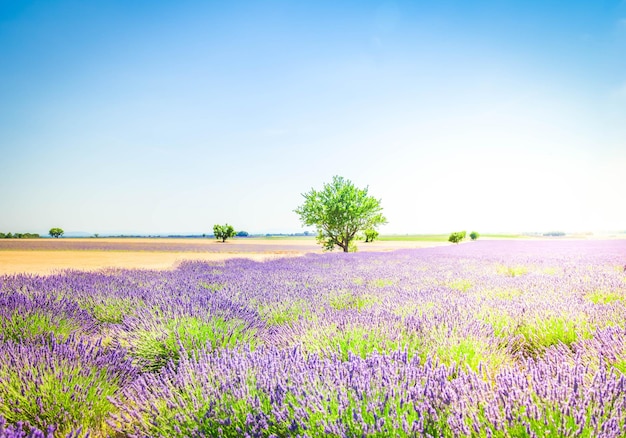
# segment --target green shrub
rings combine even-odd
[[[459,232],[455,232],[451,233],[448,239],[449,242],[457,244],[461,241],[465,239],[466,235],[466,231],[463,231]]]

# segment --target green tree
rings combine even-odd
[[[221,225],[215,224],[213,228],[215,239],[221,239],[223,243],[228,238],[235,237],[236,233],[233,227],[229,224]]]
[[[476,240],[480,237],[479,233],[475,231],[472,231],[470,234],[470,236],[471,240],[475,241]]]
[[[317,240],[327,250],[331,250],[338,245],[344,252],[349,252],[351,248],[351,243],[357,234],[362,231],[374,228],[388,222],[382,214],[382,208],[380,204],[380,200],[368,195],[368,188],[362,189],[356,188],[352,182],[339,176],[334,176],[332,182],[324,185],[321,191],[312,190],[302,195],[305,199],[304,204],[294,210],[300,217],[300,219],[305,226],[316,226],[318,235]]]
[[[372,242],[379,236],[379,232],[373,229],[367,229],[369,230],[365,230],[364,235],[365,233],[365,243]]]
[[[49,231],[49,235],[52,237],[57,238],[61,237],[64,233],[64,231],[60,228],[51,228]]]
[[[465,239],[466,235],[466,231],[463,231],[459,232],[455,232],[451,233],[447,241],[457,244],[464,239]]]

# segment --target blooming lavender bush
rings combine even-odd
[[[176,271],[113,270],[96,273],[69,272],[48,277],[0,276],[0,381],[0,436],[25,436],[36,433],[59,436],[79,430],[94,436],[363,436],[626,436],[626,276],[622,268],[626,257],[626,241],[481,241],[463,245],[386,253],[316,254],[261,263],[240,259],[220,263],[184,262]],[[40,384],[60,378],[74,379],[60,385]]]
[[[33,341],[21,343],[10,340],[0,343],[0,416],[12,423],[24,422],[29,428],[38,428],[44,430],[52,426],[58,433],[65,434],[82,427],[88,428],[96,432],[102,431],[102,424],[113,409],[109,397],[115,396],[118,390],[133,381],[136,372],[122,350],[105,350],[96,342],[92,344],[74,340],[71,336],[65,341],[58,341],[52,337],[38,342]]]

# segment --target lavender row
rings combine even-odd
[[[150,252],[173,252],[216,253],[274,253],[291,254],[316,251],[315,241],[305,241],[300,244],[282,244],[275,242],[264,244],[260,243],[252,245],[248,242],[231,241],[224,243],[207,238],[191,241],[187,243],[178,241],[170,241],[166,239],[159,241],[150,240],[140,241],[126,241],[122,239],[114,241],[104,241],[97,239],[80,239],[76,240],[68,239],[37,239],[33,240],[21,239],[0,239],[0,250],[45,251],[131,251]]]
[[[97,273],[69,272],[48,277],[26,276],[0,276],[0,346],[13,361],[0,362],[0,373],[22,389],[0,390],[0,405],[8,407],[15,393],[21,393],[29,415],[13,408],[0,412],[13,430],[52,430],[57,437],[81,429],[97,436],[117,432],[142,436],[199,434],[302,435],[418,434],[447,435],[541,436],[549,433],[570,436],[614,436],[624,424],[623,399],[619,397],[626,368],[626,276],[624,272],[626,241],[483,242],[448,247],[380,253],[311,255],[262,263],[242,259],[210,264],[191,261],[170,272],[115,270]],[[52,374],[51,357],[71,370],[83,370],[74,398],[84,404],[95,394],[108,394],[97,419],[75,414],[71,403],[62,416],[50,397],[36,393],[41,378]],[[429,397],[411,398],[424,382],[423,374],[440,376],[440,380],[428,380]],[[380,374],[403,379],[380,383]],[[352,385],[356,376],[371,391]],[[93,353],[112,363],[93,362]],[[571,401],[567,415],[558,414]],[[29,357],[18,365],[16,356]],[[119,372],[133,379],[117,379]]]
[[[115,430],[129,436],[451,436],[569,436],[622,437],[626,419],[626,377],[602,368],[593,370],[582,364],[579,358],[557,363],[553,360],[527,361],[521,368],[501,370],[491,381],[480,373],[431,361],[422,362],[401,351],[383,355],[375,353],[363,358],[351,355],[345,360],[337,356],[321,358],[317,355],[305,355],[298,349],[263,349],[254,351],[203,352],[194,360],[182,359],[178,367],[166,367],[161,374],[144,374],[124,391],[123,401],[117,404],[120,411],[108,424]]]

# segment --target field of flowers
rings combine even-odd
[[[225,244],[214,239],[202,238],[193,239],[143,238],[69,238],[65,239],[0,239],[0,251],[22,250],[27,251],[84,251],[151,252],[214,253],[232,252],[243,253],[252,251],[261,252],[300,252],[304,251],[311,252],[319,248],[313,239],[300,240],[290,239],[282,242],[278,239],[274,240],[268,239],[264,245],[264,239],[253,239],[247,238],[230,240]]]
[[[232,436],[335,436],[624,437],[626,420],[626,240],[605,241],[480,241],[460,245],[383,253],[317,254],[260,263],[241,258],[218,263],[187,262],[174,271],[112,270],[95,273],[71,272],[45,277],[22,275],[0,277],[0,437],[129,436],[143,437]]]

